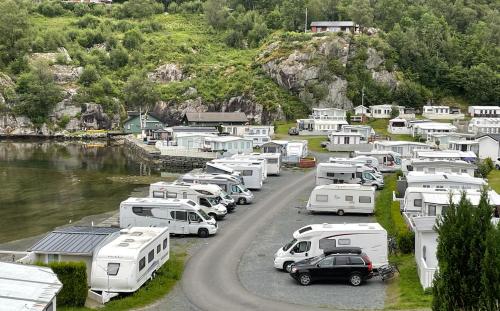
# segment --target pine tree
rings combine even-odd
[[[500,310],[500,222],[495,229],[491,230],[489,234],[486,238],[486,250],[482,266],[482,275],[481,280],[483,291],[480,298],[480,307],[486,310]]]

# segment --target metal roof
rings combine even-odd
[[[477,138],[478,139],[482,139],[482,138],[487,136],[497,141],[498,143],[500,140],[500,134],[486,134],[484,135],[483,135]]]
[[[311,22],[311,27],[315,26],[324,27],[341,27],[339,26],[348,27],[354,27],[355,25],[356,24],[352,21],[314,21],[316,22]]]
[[[242,112],[187,112],[185,115],[188,121],[193,122],[247,122],[248,120],[247,116]]]
[[[119,231],[119,228],[105,227],[68,227],[59,229],[50,233],[33,245],[28,251],[39,253],[60,254],[75,254],[91,256],[95,248],[111,234]]]

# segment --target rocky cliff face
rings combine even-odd
[[[347,109],[352,108],[353,104],[347,95],[348,82],[343,73],[360,49],[350,36],[329,35],[318,37],[312,37],[309,41],[301,42],[288,42],[276,41],[264,48],[256,61],[268,75],[282,87],[297,95],[304,103],[312,107],[335,107]],[[387,71],[384,67],[384,55],[370,46],[366,51],[365,68],[371,72],[372,79],[395,89],[397,82],[395,74]]]

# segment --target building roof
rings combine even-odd
[[[500,134],[486,134],[481,136],[480,136],[477,138],[478,140],[483,138],[485,137],[489,137],[497,141],[498,142],[500,142]]]
[[[58,280],[57,276],[50,268],[46,267],[0,262],[0,303],[2,310],[44,310],[48,304],[52,301],[54,297],[62,289],[62,283]]]
[[[225,142],[242,141],[240,140],[247,141],[252,141],[251,139],[242,137],[234,136],[207,136],[205,139],[206,142],[212,142],[210,141],[217,142]]]
[[[76,226],[59,229],[50,233],[33,245],[28,251],[39,253],[54,254],[70,254],[90,256],[93,254],[95,248],[110,235],[120,230],[119,228],[105,227],[80,227]]]
[[[189,122],[222,122],[220,123],[229,122],[248,122],[247,116],[242,112],[188,112],[184,115]]]
[[[340,131],[342,132],[332,132],[327,135],[332,136],[357,136],[362,137],[363,135],[357,132],[344,132]]]
[[[166,129],[169,130],[175,133],[194,133],[199,132],[204,133],[202,132],[213,133],[218,133],[218,131],[214,126],[213,128],[209,127],[203,127],[185,126],[174,126]]]
[[[390,141],[384,140],[386,141],[375,141],[374,144],[385,146],[396,146],[407,145],[423,147],[431,149],[430,148],[432,147],[425,143],[406,141]]]
[[[436,222],[436,216],[422,216],[420,217],[416,217],[412,218],[412,220],[415,226],[415,230],[418,231],[434,231],[434,226]]]
[[[420,172],[410,171],[406,177],[408,184],[420,182],[444,182],[459,183],[479,185],[484,185],[487,183],[483,180],[485,179],[473,177],[468,174],[464,173],[445,173],[441,172],[431,173]]]
[[[128,117],[124,122],[124,124],[130,121],[139,117],[140,113],[136,111],[130,111],[128,112],[127,113]],[[160,120],[160,116],[156,114],[153,112],[148,112],[147,114],[148,118],[147,121],[156,121],[161,122]],[[155,120],[150,120],[149,117],[151,117]]]
[[[426,122],[422,123],[419,123],[414,125],[415,128],[426,129],[445,130],[455,130],[457,129],[456,126],[452,125],[453,124],[434,122]]]
[[[311,27],[354,27],[355,25],[356,24],[352,21],[314,21],[316,22],[311,22]]]
[[[469,110],[472,109],[500,109],[500,106],[469,106]]]

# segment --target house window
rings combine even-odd
[[[316,195],[316,201],[319,202],[328,202],[328,195]]]
[[[148,253],[148,263],[151,263],[154,259],[154,249],[152,250]]]
[[[369,196],[360,196],[359,199],[359,203],[371,203],[371,197]]]
[[[349,137],[344,137],[344,144],[349,144]]]
[[[59,254],[47,254],[47,263],[55,262],[59,262]]]
[[[431,216],[436,216],[436,205],[429,205],[429,211],[428,215]]]
[[[139,271],[143,270],[146,264],[146,260],[144,256],[139,262]]]

